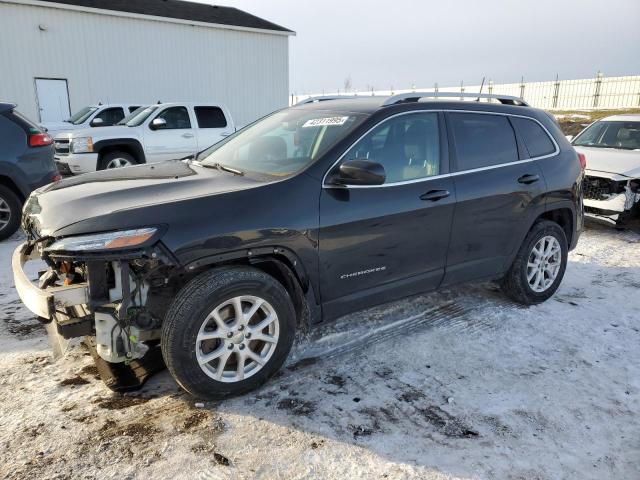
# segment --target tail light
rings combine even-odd
[[[59,174],[57,174],[52,177],[52,181],[53,183],[58,182],[62,180],[62,176]]]
[[[45,133],[35,133],[29,135],[29,146],[34,147],[47,146],[53,144],[53,139],[49,134]]]
[[[583,170],[586,169],[587,163],[585,154],[581,153],[578,153],[578,155],[581,167]]]

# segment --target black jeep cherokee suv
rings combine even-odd
[[[517,99],[502,97],[486,102],[429,100],[417,94],[315,102],[278,111],[247,127],[193,158],[95,173],[64,180],[35,192],[24,207],[23,226],[30,239],[13,254],[15,284],[25,304],[61,339],[85,335],[105,380],[115,389],[134,387],[144,379],[145,359],[162,357],[177,382],[194,396],[217,399],[255,389],[278,370],[290,351],[296,328],[337,317],[354,310],[470,280],[498,279],[508,297],[527,305],[543,302],[556,292],[565,272],[568,251],[576,245],[583,221],[580,159],[551,117]],[[23,263],[41,257],[49,266],[36,288],[24,273]]]

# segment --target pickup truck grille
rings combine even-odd
[[[606,200],[612,195],[620,193],[624,191],[624,186],[618,182],[608,179],[597,177],[586,176],[583,180],[582,186],[583,194],[583,198],[593,200]]]
[[[55,139],[54,141],[55,153],[58,155],[68,155],[70,152],[70,140],[68,139]]]

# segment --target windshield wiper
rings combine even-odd
[[[221,163],[217,163],[213,165],[220,170],[228,172],[236,175],[243,176],[244,172],[240,170],[220,164]]]
[[[245,175],[243,171],[226,166],[219,163],[209,164],[200,163],[200,166],[207,168],[213,168],[240,176],[241,176]]]

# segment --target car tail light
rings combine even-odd
[[[29,135],[29,147],[37,147],[51,145],[53,141],[52,137],[46,133],[37,133]]]
[[[578,155],[581,167],[583,170],[586,169],[587,163],[585,154],[581,153],[578,153]]]
[[[62,176],[59,174],[57,174],[52,177],[52,182],[54,182],[54,183],[62,180]]]

